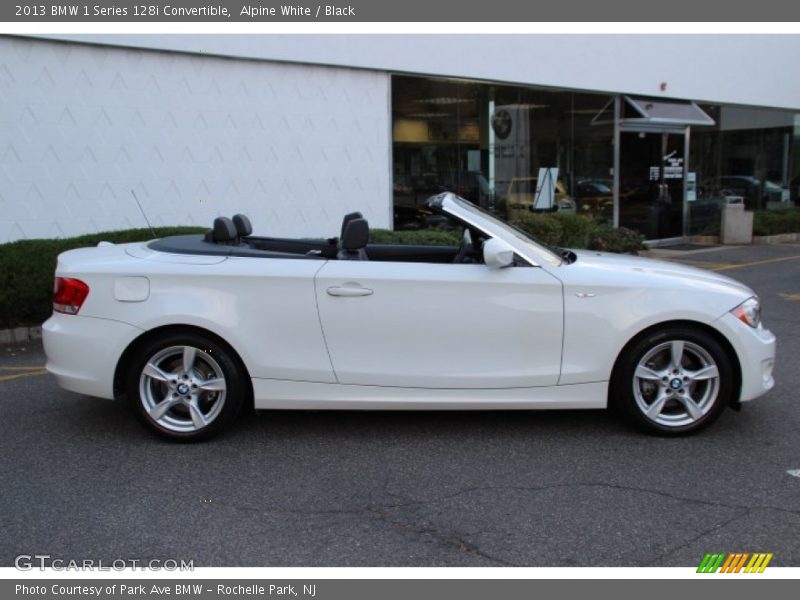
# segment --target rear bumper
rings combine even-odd
[[[114,373],[120,357],[125,349],[143,330],[119,321],[55,313],[42,325],[42,334],[44,349],[47,356],[46,370],[56,377],[59,386],[67,390],[91,396],[112,399],[114,395]]]
[[[755,399],[769,391],[774,385],[773,371],[776,348],[776,338],[770,331],[761,327],[754,329],[743,324],[729,312],[713,324],[723,333],[733,346],[739,359],[742,375],[741,390],[739,401],[744,402]]]

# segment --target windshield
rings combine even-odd
[[[437,203],[443,210],[476,226],[490,235],[504,240],[513,246],[541,262],[545,262],[554,266],[562,265],[563,259],[560,254],[554,249],[533,238],[522,230],[499,219],[490,212],[468,201],[453,194],[436,197],[441,199],[441,204]],[[452,202],[453,206],[448,204]]]

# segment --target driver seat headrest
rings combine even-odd
[[[233,216],[232,221],[236,229],[237,233],[239,237],[245,237],[251,235],[253,230],[251,223],[249,219],[246,215],[242,214],[237,214]]]
[[[237,230],[230,218],[224,217],[218,217],[214,220],[212,234],[212,241],[218,243],[230,243],[236,240],[237,236]]]
[[[363,219],[362,212],[352,212],[345,215],[342,222],[341,230],[340,235],[340,239],[343,239],[345,236],[345,232],[348,224],[352,221],[356,219]]]
[[[341,241],[341,249],[351,251],[363,249],[367,245],[369,237],[369,227],[366,219],[360,218],[353,218],[346,225]]]
[[[336,256],[337,260],[369,260],[366,251],[369,235],[369,229],[368,222],[362,218],[354,218],[346,225],[343,237],[339,243],[339,250]]]

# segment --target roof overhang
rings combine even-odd
[[[638,116],[621,118],[621,123],[627,124],[682,126],[712,126],[717,123],[693,101],[686,101],[653,99],[624,95],[624,101]]]
[[[716,124],[715,120],[699,107],[695,102],[691,101],[660,99],[622,95],[623,107],[622,111],[623,116],[618,120],[623,129],[681,129],[690,126],[712,126]],[[614,124],[614,98],[599,111],[591,121],[593,125]]]

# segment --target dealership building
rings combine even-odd
[[[215,216],[248,213],[257,234],[271,236],[335,236],[344,213],[360,209],[374,227],[416,228],[426,226],[424,202],[433,193],[448,189],[508,218],[532,210],[576,212],[642,231],[650,241],[672,241],[715,231],[723,205],[743,202],[748,209],[779,209],[800,202],[800,79],[796,75],[800,37],[789,35],[64,35],[0,38],[0,242],[147,226],[139,205],[153,225],[210,225]]]

